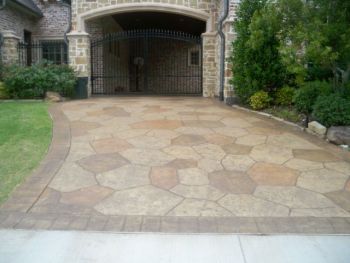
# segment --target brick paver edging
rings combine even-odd
[[[167,216],[163,217],[159,216],[121,216],[87,215],[55,214],[20,213],[18,212],[6,213],[0,213],[0,228],[23,229],[58,230],[99,231],[124,232],[150,232],[173,233],[230,233],[255,234],[350,234],[350,218],[338,218],[292,217],[285,217],[281,218],[275,217],[270,218],[264,217],[183,217]]]
[[[70,127],[67,118],[60,109],[61,104],[54,104],[49,107],[49,112],[53,122],[52,138],[50,146],[47,154],[40,164],[39,167],[34,170],[31,175],[27,177],[25,181],[14,191],[9,199],[0,207],[0,211],[11,212],[28,212],[36,202],[52,179],[63,163],[70,149],[71,138]]]

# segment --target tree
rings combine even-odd
[[[254,55],[251,49],[248,48],[248,41],[251,35],[249,27],[253,16],[256,11],[261,9],[264,7],[267,0],[242,0],[238,9],[237,14],[237,18],[234,23],[234,29],[236,34],[236,38],[232,45],[232,53],[231,57],[232,69],[234,76],[231,82],[234,84],[236,95],[243,101],[241,102],[247,103],[251,95],[255,93],[259,88],[259,81],[253,78],[252,75],[254,69],[251,66],[250,60]]]
[[[286,71],[281,59],[279,48],[280,42],[278,36],[281,29],[281,25],[276,12],[275,5],[267,4],[261,9],[256,11],[253,16],[249,27],[250,35],[247,43],[247,47],[249,54],[249,78],[255,81],[253,82],[258,84],[257,89],[263,90],[271,94],[275,92],[278,88],[282,87],[286,79]]]
[[[237,36],[233,44],[232,62],[233,68],[233,82],[237,96],[246,104],[249,99],[255,92],[262,90],[272,93],[281,86],[302,87],[304,82],[318,80],[331,82],[335,91],[341,88],[346,94],[346,89],[350,89],[350,1],[338,0],[251,0],[243,0],[238,11],[234,26]]]
[[[338,0],[314,0],[305,2],[301,0],[279,0],[275,6],[282,25],[280,37],[280,52],[284,64],[291,75],[294,75],[296,84],[300,86],[304,80],[325,80],[332,81],[334,88],[341,86],[349,81],[350,69],[350,2]]]

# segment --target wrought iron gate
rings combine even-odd
[[[105,35],[102,38],[91,41],[91,72],[92,94],[100,94],[143,93],[173,95],[198,95],[202,93],[202,51],[201,38],[199,37],[180,32],[161,30],[136,30],[134,31],[126,31]]]

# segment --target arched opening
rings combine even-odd
[[[92,19],[85,21],[85,29],[90,36],[91,44],[91,82],[92,94],[140,94],[144,93],[174,95],[202,95],[202,55],[201,34],[206,31],[206,22],[202,20],[189,16],[166,12],[140,10],[136,12],[122,12]]]

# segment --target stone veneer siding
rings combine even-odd
[[[219,96],[219,80],[220,40],[216,31],[218,20],[222,11],[222,0],[151,0],[146,2],[131,0],[72,0],[72,31],[69,37],[70,41],[69,52],[70,62],[73,67],[78,71],[80,76],[86,77],[90,75],[90,42],[89,35],[84,32],[76,32],[78,17],[83,14],[101,8],[113,7],[118,5],[131,3],[134,4],[141,3],[144,5],[148,3],[153,3],[169,5],[174,5],[178,7],[190,8],[208,13],[212,20],[206,24],[208,25],[207,31],[203,36],[203,96]],[[9,30],[15,31],[15,34],[22,38],[24,29],[31,31],[33,34],[33,39],[62,38],[69,25],[69,18],[68,8],[53,0],[46,2],[39,0],[34,0],[44,14],[44,18],[35,18],[21,13],[11,7],[7,7],[0,11],[0,31]],[[224,93],[226,98],[233,95],[233,88],[229,82],[231,75],[231,67],[227,60],[231,53],[231,41],[234,36],[231,28],[237,5],[237,1],[231,0],[229,18],[226,20],[224,28],[227,40],[226,44],[225,81]]]
[[[44,39],[48,38],[63,39],[65,31],[67,31],[69,24],[69,7],[56,1],[50,0],[52,1],[45,2],[41,0],[34,0],[34,1],[43,13],[43,17],[39,18],[25,13],[7,4],[4,9],[0,10],[0,32],[8,31],[12,31],[19,37],[23,39],[24,30],[32,32],[32,39]]]
[[[18,36],[13,33],[13,31],[3,31],[3,38],[4,36],[3,44],[1,47],[1,53],[0,55],[2,56],[0,62],[6,65],[17,63],[19,58],[18,56],[18,52],[17,48],[19,40],[20,40]]]
[[[174,5],[187,7],[207,12],[209,13],[213,4],[213,0],[150,0],[146,1],[134,0],[98,0],[94,1],[88,0],[72,0],[72,27],[74,31],[77,27],[77,16],[80,14],[96,9],[104,7],[111,7],[122,4],[133,3],[140,3],[144,4],[149,3],[157,3],[170,4]]]
[[[72,37],[74,38],[78,37],[79,33],[86,33],[78,31],[82,29],[78,24],[78,20],[80,16],[87,12],[91,13],[94,10],[110,7],[112,8],[124,4],[135,4],[139,3],[143,5],[155,3],[158,5],[173,5],[179,7],[187,8],[208,13],[211,18],[211,22],[207,23],[208,27],[214,27],[214,16],[213,12],[216,4],[215,1],[209,0],[154,0],[145,2],[128,0],[100,0],[92,2],[89,0],[73,0],[72,5]],[[203,49],[204,58],[203,59],[204,67],[203,78],[203,96],[214,96],[215,82],[216,81],[215,74],[218,69],[215,62],[215,44],[212,36],[210,36],[211,40],[207,39],[205,34],[202,39],[206,43],[212,42],[205,45],[212,50]],[[82,57],[82,51],[81,49],[70,46],[70,64],[79,71],[81,75],[86,74],[85,76],[89,76],[90,72],[87,71],[88,65],[81,64],[84,60]],[[83,52],[86,53],[90,53],[90,49]],[[89,93],[91,93],[91,87],[89,87]],[[84,34],[83,38],[89,37]],[[206,58],[207,54],[211,57]],[[210,68],[205,66],[209,64]],[[166,13],[166,8],[163,9]],[[91,21],[88,20],[86,24]]]
[[[34,32],[36,27],[36,23],[38,18],[34,18],[34,17],[23,13],[19,11],[13,7],[7,5],[5,8],[0,10],[0,32],[2,33],[5,31],[13,31],[18,38],[23,38],[24,30],[28,30],[29,31]]]
[[[208,97],[213,97],[218,95],[216,91],[218,90],[217,81],[217,76],[218,66],[216,53],[218,51],[216,47],[217,38],[217,34],[213,32],[214,33],[206,33],[202,35],[203,51],[203,62],[202,60],[203,66],[203,96]]]
[[[64,37],[64,33],[68,30],[70,21],[69,20],[69,6],[60,2],[56,0],[50,0],[46,1],[40,0],[33,0],[40,9],[44,15],[44,16],[37,21],[34,36],[40,38],[57,38],[61,39]]]

